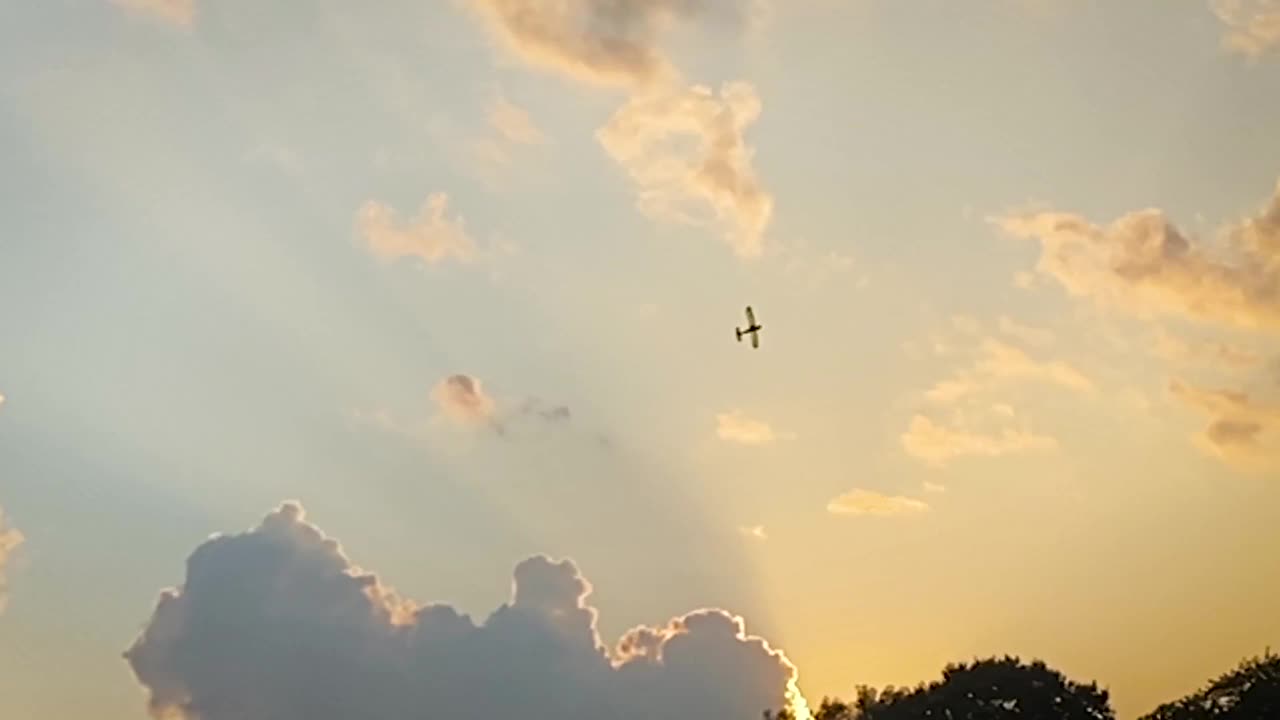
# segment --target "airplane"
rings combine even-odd
[[[759,348],[759,340],[758,331],[762,329],[762,326],[756,323],[754,313],[751,306],[747,306],[745,311],[748,323],[748,327],[745,329],[735,328],[737,339],[740,343],[743,336],[747,334],[751,335],[752,348]]]

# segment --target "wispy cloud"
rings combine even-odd
[[[1193,364],[1223,369],[1240,371],[1257,369],[1263,366],[1265,359],[1261,354],[1247,348],[1219,340],[1191,340],[1176,336],[1163,329],[1158,329],[1152,342],[1151,349],[1155,355],[1175,364]]]
[[[1055,337],[1053,332],[1044,328],[1040,328],[1021,323],[1007,316],[1001,316],[998,321],[1000,332],[1013,338],[1027,345],[1039,347],[1046,347],[1054,342]]]
[[[1023,429],[1005,427],[990,431],[979,431],[941,425],[925,415],[917,414],[912,419],[907,430],[901,434],[900,441],[906,452],[932,466],[940,467],[955,459],[965,457],[994,457],[1052,450],[1059,446],[1055,438]]]
[[[794,437],[791,433],[778,433],[766,422],[751,418],[740,410],[733,410],[728,412],[717,414],[717,435],[723,440],[737,444],[758,446],[771,444],[781,439],[788,439]]]
[[[1044,361],[1033,358],[1024,350],[992,337],[986,337],[978,344],[978,356],[972,367],[960,371],[952,377],[941,380],[924,393],[925,398],[935,403],[948,404],[1013,381],[1046,383],[1079,392],[1090,392],[1094,390],[1094,383],[1073,365],[1063,361]]]
[[[449,197],[443,193],[434,193],[428,197],[418,217],[403,225],[397,221],[395,211],[390,207],[377,201],[368,201],[359,210],[357,221],[358,231],[368,250],[378,257],[390,260],[415,257],[430,265],[451,257],[467,263],[476,257],[476,247],[461,218],[449,218],[448,213]]]
[[[718,94],[708,87],[694,86],[684,89],[663,89],[631,97],[596,134],[608,154],[626,171],[638,188],[638,207],[648,216],[664,221],[720,226],[726,242],[744,259],[762,255],[765,232],[773,216],[773,198],[757,178],[752,163],[753,152],[745,138],[746,130],[760,115],[762,105],[752,85],[742,82],[727,83]]]
[[[768,539],[768,536],[763,525],[755,525],[753,526],[745,526],[739,528],[739,532],[743,535],[751,539],[759,541],[764,541]]]
[[[1223,38],[1223,45],[1230,51],[1255,59],[1280,48],[1280,0],[1211,0],[1211,9],[1226,26],[1226,32]]]
[[[116,4],[129,10],[139,12],[179,26],[189,26],[194,22],[196,11],[195,0],[111,0]]]
[[[0,508],[0,613],[4,610],[7,602],[8,586],[7,570],[10,556],[25,540],[23,534],[16,529],[8,525],[3,508]]]
[[[889,516],[912,515],[927,512],[931,509],[928,504],[920,500],[902,496],[890,496],[862,489],[855,489],[829,501],[826,508],[829,513],[839,515],[866,515]]]
[[[1280,444],[1274,436],[1280,428],[1280,406],[1266,404],[1255,399],[1245,392],[1197,387],[1176,378],[1169,383],[1169,391],[1172,397],[1210,417],[1209,425],[1195,437],[1195,444],[1204,451],[1238,469],[1249,471],[1263,471],[1280,468]]]

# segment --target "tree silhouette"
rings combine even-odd
[[[911,688],[887,688],[881,692],[861,687],[852,705],[826,698],[815,713],[816,720],[1038,720],[1114,720],[1107,690],[1098,688],[1096,683],[1082,684],[1074,682],[1039,661],[1024,664],[1016,657],[978,659],[970,664],[951,664],[944,669],[941,680]],[[785,711],[777,714],[765,713],[766,720],[795,720]]]
[[[1241,662],[1236,669],[1222,675],[1211,682],[1206,688],[1178,700],[1162,705],[1140,720],[1252,720],[1280,718],[1280,655],[1272,654],[1268,648],[1262,657],[1254,657]]]

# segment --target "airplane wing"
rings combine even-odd
[[[748,327],[754,326],[756,323],[753,311],[751,306],[746,306],[746,315],[748,322]]]
[[[757,331],[751,333],[752,337],[752,348],[759,348],[759,335]]]

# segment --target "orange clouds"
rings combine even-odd
[[[398,223],[393,208],[375,201],[368,201],[360,208],[357,219],[358,232],[369,250],[376,256],[391,260],[415,256],[430,265],[450,257],[466,262],[476,257],[475,244],[468,234],[461,218],[451,219],[447,216],[448,196],[442,193],[435,193],[428,197],[417,218],[403,226]]]
[[[117,4],[127,9],[147,14],[176,25],[185,26],[191,25],[195,17],[195,0],[112,0]]]
[[[892,516],[917,514],[930,511],[929,505],[921,500],[900,496],[888,496],[867,490],[855,489],[831,500],[827,506],[828,513],[839,515],[865,515]]]
[[[1227,32],[1223,39],[1224,46],[1232,51],[1255,59],[1280,47],[1280,0],[1212,0],[1212,10],[1227,27]]]

